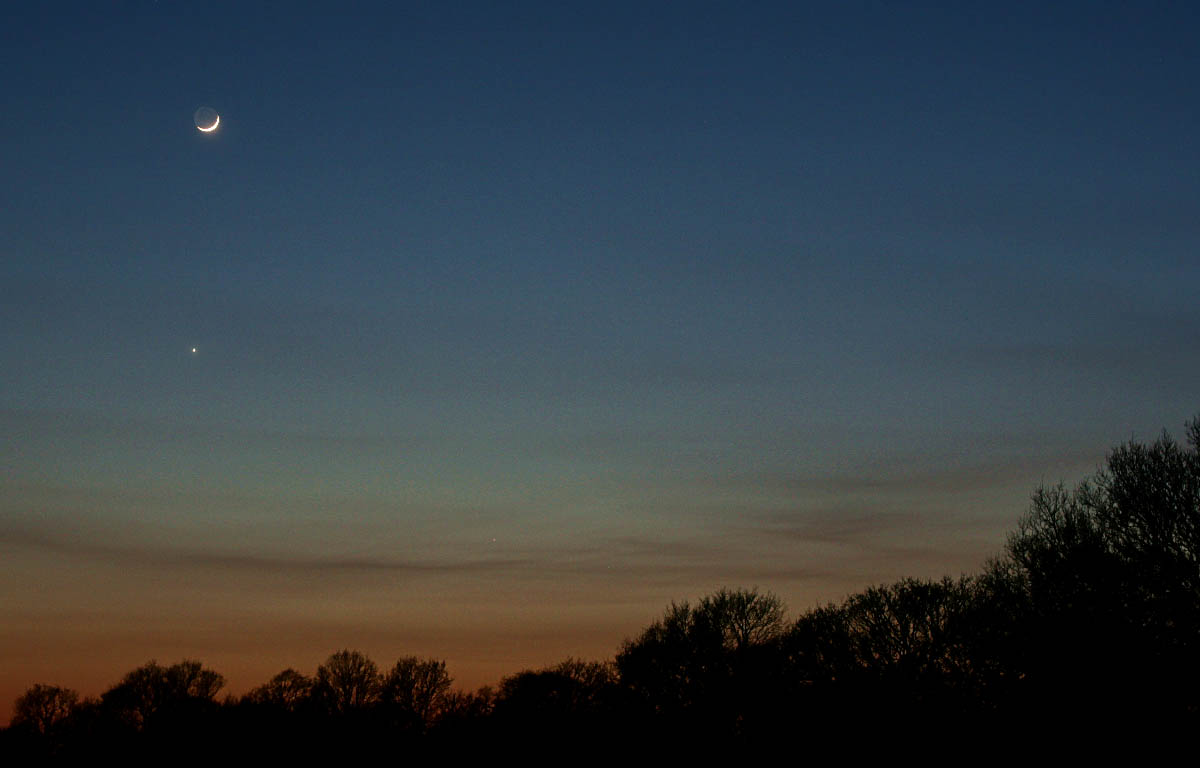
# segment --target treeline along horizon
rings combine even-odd
[[[952,743],[1000,733],[1011,739],[1055,737],[1067,740],[1109,731],[1176,737],[1200,727],[1200,417],[1187,424],[1185,446],[1165,434],[1151,444],[1132,441],[1112,449],[1101,469],[1076,487],[1040,487],[1000,553],[977,574],[934,580],[909,578],[872,587],[789,619],[780,598],[756,589],[723,589],[694,602],[675,603],[606,661],[569,660],[541,669],[520,671],[475,692],[455,691],[444,661],[409,656],[383,669],[364,654],[348,649],[332,653],[311,676],[289,668],[244,695],[218,699],[225,678],[196,660],[139,666],[98,697],[82,699],[71,689],[37,683],[16,700],[10,727],[0,732],[0,756],[74,758],[111,754],[158,759],[178,754],[180,744],[188,744],[187,758],[377,755],[493,749],[620,749],[635,743],[752,747],[810,738],[809,749],[844,749],[858,733],[888,734],[904,743]]]

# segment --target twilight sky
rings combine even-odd
[[[1195,3],[459,3],[143,2],[18,3],[0,22],[5,102],[0,161],[0,722],[17,694],[38,681],[97,693],[146,660],[202,659],[241,692],[289,665],[310,673],[333,650],[356,647],[386,666],[403,654],[441,657],[464,688],[570,656],[607,657],[667,606],[729,585],[773,590],[796,612],[883,580],[971,572],[999,550],[1038,483],[1080,480],[1122,439],[1149,439],[1200,412],[1200,66]],[[203,104],[221,113],[218,131],[198,133],[191,116]]]

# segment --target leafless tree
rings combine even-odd
[[[74,690],[58,686],[39,684],[35,684],[16,700],[11,725],[15,727],[28,727],[45,736],[59,723],[69,716],[79,701],[78,693]]]
[[[292,668],[288,668],[274,676],[271,680],[249,692],[246,696],[247,700],[257,703],[271,705],[290,712],[296,711],[310,697],[314,683],[312,679]]]
[[[378,701],[381,683],[381,679],[376,664],[364,654],[357,651],[343,650],[334,653],[318,668],[313,690],[333,713],[343,714],[361,710]]]
[[[445,662],[432,659],[424,660],[414,656],[400,658],[383,679],[381,690],[381,701],[412,717],[423,726],[428,726],[443,707],[452,679],[447,672]]]

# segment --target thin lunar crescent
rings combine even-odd
[[[193,123],[200,132],[210,133],[216,130],[220,121],[219,113],[211,107],[207,106],[201,106],[193,113]]]

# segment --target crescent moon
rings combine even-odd
[[[208,127],[197,126],[198,130],[202,132],[210,132],[214,131],[218,127],[220,120],[219,115],[217,115],[212,125]]]

